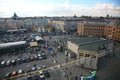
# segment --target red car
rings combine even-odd
[[[17,75],[17,71],[13,71],[12,73],[12,77],[13,76]]]
[[[35,60],[35,57],[34,56],[30,56],[30,60],[33,61]]]

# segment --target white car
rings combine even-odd
[[[12,63],[8,60],[7,62],[6,62],[7,67],[8,66]]]
[[[40,73],[40,79],[45,79],[45,75],[44,75],[43,71],[38,72]]]
[[[38,59],[42,60],[43,59],[41,54],[38,54]]]
[[[4,60],[3,62],[2,60],[1,65],[1,67],[4,67],[6,65]]]
[[[21,70],[20,68],[18,71],[18,74],[22,74],[23,72],[22,68]]]

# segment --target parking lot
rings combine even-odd
[[[0,57],[1,63],[2,63],[1,68],[0,68],[1,74],[2,75],[1,78],[5,78],[5,77],[8,77],[12,75],[15,76],[15,75],[18,75],[18,72],[20,72],[22,70],[24,72],[34,71],[34,68],[35,68],[35,70],[39,69],[40,68],[40,69],[48,68],[48,67],[55,66],[55,65],[58,65],[66,62],[66,57],[63,50],[66,47],[66,40],[67,38],[71,38],[66,35],[59,35],[58,37],[56,34],[55,36],[44,36],[43,38],[44,38],[45,41],[47,43],[45,45],[40,43],[40,44],[39,43],[37,47],[29,47],[27,46],[27,47],[24,47],[24,48],[22,47],[23,49],[20,49],[20,50],[12,50],[11,48],[10,51],[7,52],[7,51],[5,51],[6,53],[5,54],[2,54],[2,56]],[[15,35],[12,35],[10,34],[11,36],[14,36],[11,40],[10,42],[12,41],[13,38],[13,42],[18,40],[14,40],[15,39],[15,36],[18,37],[17,39],[19,38],[19,40],[23,40],[21,36],[19,36],[20,37],[16,36],[16,34]],[[24,40],[28,39],[28,38],[26,38],[26,36],[28,37],[28,36],[31,36],[27,34],[21,34],[24,35]],[[58,50],[58,47],[62,47],[63,48],[62,51]],[[9,39],[10,37],[7,35],[8,38],[8,41],[7,42],[9,42]],[[50,74],[53,74],[53,71],[50,71]],[[51,48],[52,50],[49,51],[48,48]],[[4,37],[5,39],[6,37]],[[10,73],[10,75],[8,73]],[[1,41],[2,42],[3,40]],[[4,52],[4,51],[1,51]],[[57,71],[55,72],[56,73]],[[10,51],[12,51],[10,52]],[[5,36],[6,36],[6,35]],[[59,71],[58,71],[59,72]],[[21,72],[22,73],[22,72]],[[59,75],[58,76],[59,76]]]
[[[8,78],[12,76],[12,79],[10,80],[39,80],[41,75],[41,78],[47,75],[42,72],[38,72],[42,70],[47,70],[50,75],[50,77],[46,77],[41,80],[80,80],[81,74],[86,76],[89,75],[91,70],[82,68],[80,66],[76,66],[76,63],[74,63],[67,65],[66,62],[68,63],[73,61],[77,59],[73,58],[68,57],[70,56],[66,56],[64,50],[66,49],[66,45],[67,45],[66,41],[71,38],[75,38],[79,37],[73,34],[69,34],[53,35],[53,33],[51,37],[51,35],[45,35],[43,36],[44,42],[40,42],[37,46],[33,47],[28,46],[28,45],[24,47],[23,46],[19,48],[14,47],[12,48],[1,50],[0,63],[4,63],[3,64],[0,68],[0,79],[6,79],[6,77]],[[116,59],[116,56],[111,56],[107,58],[105,58],[99,59],[98,66],[100,66],[99,70],[97,72],[97,76],[96,80],[105,80],[109,79],[109,76],[114,76],[114,73],[117,74],[119,74],[118,69],[119,65],[116,68],[116,66],[120,60],[118,58],[118,53],[116,53],[117,57]],[[31,40],[35,41],[32,39],[30,39],[30,37],[32,33],[24,33],[26,34],[21,34],[22,36],[18,36],[17,34],[9,34],[15,37],[13,37],[13,38],[7,35],[5,35],[1,41],[1,43],[4,42],[4,38],[8,37],[7,42],[12,42],[25,40],[26,41],[30,42]],[[112,65],[113,69],[114,67],[113,73],[109,73],[109,71],[111,68]],[[60,67],[55,67],[62,64],[66,64],[66,65],[59,68]],[[106,66],[108,65],[106,64],[110,64],[111,66]],[[22,74],[24,75],[20,76],[18,76]],[[9,38],[12,38],[10,41]],[[24,37],[24,39],[23,40],[23,35]],[[105,76],[101,75],[104,74]],[[10,74],[10,75],[8,74],[9,72]],[[118,76],[119,77],[120,75],[118,75]],[[66,60],[67,58],[67,62]],[[32,72],[34,73],[31,73]],[[28,73],[30,74],[27,74]]]

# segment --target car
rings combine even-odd
[[[11,65],[16,65],[16,60],[12,59],[11,61]]]
[[[26,57],[26,62],[30,62],[31,61],[29,56]]]
[[[49,70],[44,70],[43,72],[45,76],[45,77],[49,78],[50,76],[49,72],[47,71]]]
[[[32,71],[38,70],[37,69],[36,67],[32,67],[31,70]]]
[[[42,53],[42,57],[43,59],[47,59],[47,55],[46,57],[45,53]]]
[[[10,73],[6,73],[5,77],[7,77],[5,78],[11,77],[12,74]]]
[[[33,78],[33,80],[39,80],[39,76],[38,75],[34,75]]]
[[[18,74],[21,74],[25,72],[21,69],[19,69],[18,72]]]
[[[22,59],[23,64],[24,63],[26,62],[26,58],[24,56]]]
[[[46,65],[43,65],[42,68],[45,69],[46,67]]]
[[[28,68],[27,67],[26,72],[29,72],[32,71]]]
[[[35,60],[35,57],[34,56],[30,56],[30,60],[33,61]]]
[[[17,60],[17,64],[22,64],[22,61],[19,57]]]
[[[28,75],[27,78],[27,80],[32,80],[32,76],[30,75]]]
[[[44,59],[43,58],[41,54],[38,54],[38,59],[40,60]]]
[[[10,66],[11,64],[12,63],[8,60],[7,62],[6,60],[6,66]]]
[[[6,66],[6,62],[4,61],[1,62],[1,67],[5,67]]]
[[[38,56],[36,55],[34,55],[35,60],[38,60]]]
[[[17,71],[13,71],[12,73],[12,77],[13,76],[17,75]]]
[[[41,71],[39,72],[40,76],[40,80],[45,80],[45,76],[43,72],[44,71]]]
[[[43,68],[39,66],[38,65],[37,70],[41,70]]]

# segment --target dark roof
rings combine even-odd
[[[102,38],[92,37],[83,37],[85,38],[73,39],[68,40],[71,41],[73,43],[74,43],[79,46],[79,49],[91,51],[93,51],[97,52],[98,51],[100,47],[104,47],[104,45],[112,42],[111,40],[107,40]]]

